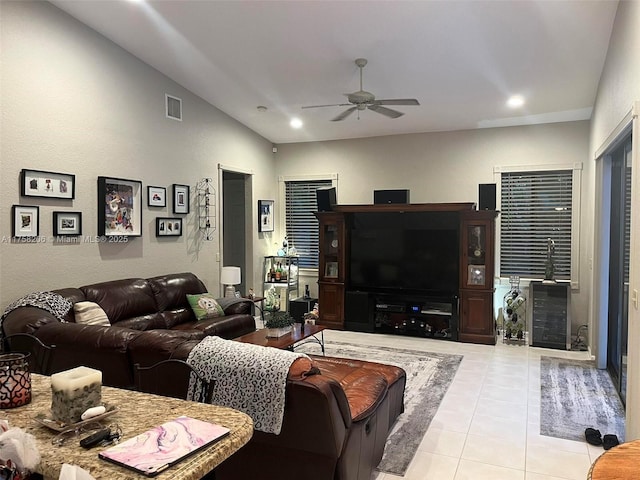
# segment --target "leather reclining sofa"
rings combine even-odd
[[[281,433],[277,435],[255,431],[251,441],[216,469],[216,480],[243,480],[250,478],[289,480],[368,480],[381,459],[388,434],[397,417],[402,413],[406,374],[401,368],[358,360],[311,356],[314,368],[306,371],[291,371],[287,381],[285,412]],[[43,309],[26,306],[17,308],[6,315],[2,323],[3,334],[30,333],[46,344],[56,346],[51,365],[50,373],[85,365],[103,371],[103,384],[128,389],[134,389],[133,366],[137,363],[147,366],[168,358],[186,359],[196,344],[208,334],[231,339],[256,330],[249,300],[236,302],[224,308],[225,316],[197,321],[185,296],[207,292],[205,285],[191,272],[159,276],[147,279],[135,278],[105,282],[81,287],[52,290],[72,302],[91,301],[99,304],[108,316],[111,326],[76,324],[73,308],[62,321]]]

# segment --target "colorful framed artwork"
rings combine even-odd
[[[99,176],[98,181],[98,236],[142,236],[142,185],[141,181]]]
[[[75,175],[71,174],[43,171],[27,169],[23,169],[20,174],[20,196],[68,199],[75,199]]]
[[[173,190],[173,214],[189,214],[190,187],[187,185],[173,184],[172,188]]]
[[[155,207],[166,207],[166,188],[162,187],[152,186],[147,186],[147,194],[148,206]]]
[[[156,220],[156,237],[175,236],[182,236],[182,218],[162,218],[158,217]]]
[[[258,200],[258,222],[259,220],[258,229],[259,232],[270,232],[274,231],[274,200]]]
[[[27,237],[35,237],[39,236],[39,206],[34,206],[12,205],[12,237],[20,238]]]
[[[77,236],[82,234],[82,212],[53,211],[53,236]]]

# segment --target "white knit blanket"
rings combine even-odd
[[[286,382],[289,369],[294,360],[305,355],[273,348],[227,340],[214,336],[209,336],[202,340],[190,353],[187,360],[201,378],[214,384],[211,403],[229,407],[244,412],[253,419],[255,429],[268,433],[280,434],[284,415]],[[189,399],[200,398],[197,383],[192,376],[189,387]]]

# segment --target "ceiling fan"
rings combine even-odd
[[[354,63],[360,68],[360,90],[346,95],[349,103],[307,106],[303,106],[302,109],[341,106],[348,106],[350,107],[335,117],[330,121],[342,121],[357,110],[359,116],[359,112],[367,109],[394,119],[404,115],[404,113],[393,109],[388,108],[382,105],[407,106],[411,106],[420,105],[416,99],[392,99],[376,100],[374,94],[363,90],[362,83],[362,77],[363,69],[367,64],[367,60],[363,58],[357,58]]]

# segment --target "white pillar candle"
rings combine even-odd
[[[82,413],[88,409],[100,405],[101,401],[102,372],[88,367],[81,366],[73,369],[61,372],[51,375],[52,401],[51,409],[53,419],[67,423],[74,423],[80,421]]]

